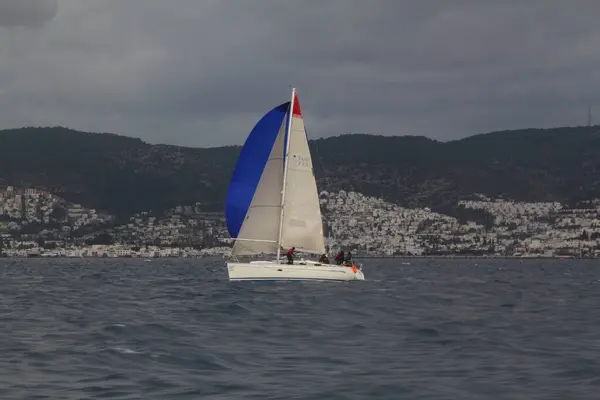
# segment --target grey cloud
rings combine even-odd
[[[0,3],[0,26],[39,26],[47,23],[53,19],[56,15],[58,10],[58,0],[2,0]]]
[[[5,126],[62,124],[77,129],[123,133],[152,141],[200,146],[241,143],[254,123],[271,107],[288,100],[290,83],[297,86],[311,138],[350,132],[369,132],[387,134],[422,134],[444,140],[492,130],[535,126],[540,127],[584,123],[588,103],[600,106],[598,53],[600,1],[490,1],[313,0],[297,1],[263,0],[254,2],[133,0],[122,1],[60,0],[60,14],[39,33],[15,32],[0,40],[0,120]]]

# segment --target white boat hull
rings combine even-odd
[[[291,265],[284,263],[277,263],[274,261],[254,261],[249,263],[231,262],[227,262],[227,269],[230,281],[263,280],[274,280],[278,281],[289,280],[317,280],[328,281],[326,280],[339,281],[365,280],[363,272],[359,269],[346,266],[323,264],[316,263],[311,261],[297,262]]]

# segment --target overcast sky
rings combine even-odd
[[[242,144],[255,122],[272,107],[289,99],[289,84],[297,86],[310,138],[359,132],[393,135],[423,135],[444,141],[493,130],[586,124],[588,104],[595,108],[600,122],[600,3],[596,0],[417,0],[0,0],[0,128],[61,125],[80,130],[117,133],[141,138],[149,142],[199,146]]]

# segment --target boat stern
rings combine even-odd
[[[359,269],[357,269],[357,270],[354,274],[354,279],[357,280],[365,280],[365,277],[363,271]]]

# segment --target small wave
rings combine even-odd
[[[150,263],[114,260],[101,261],[59,260],[48,266],[39,261],[19,261],[18,268],[4,268],[0,308],[5,323],[0,325],[2,400],[42,397],[53,398],[140,398],[212,398],[256,399],[261,398],[444,398],[481,398],[485,388],[500,388],[505,398],[549,398],[560,392],[567,398],[597,398],[600,353],[594,321],[600,318],[598,283],[600,272],[595,261],[557,264],[548,264],[541,273],[534,262],[480,261],[477,269],[470,260],[413,260],[410,268],[398,268],[400,260],[375,261],[365,281],[346,285],[310,284],[235,284],[228,281],[225,269],[211,274],[205,260],[163,260]],[[43,284],[31,284],[31,277],[44,276]]]
[[[110,349],[112,350],[122,354],[142,354],[142,352],[140,351],[122,347],[114,347]]]

